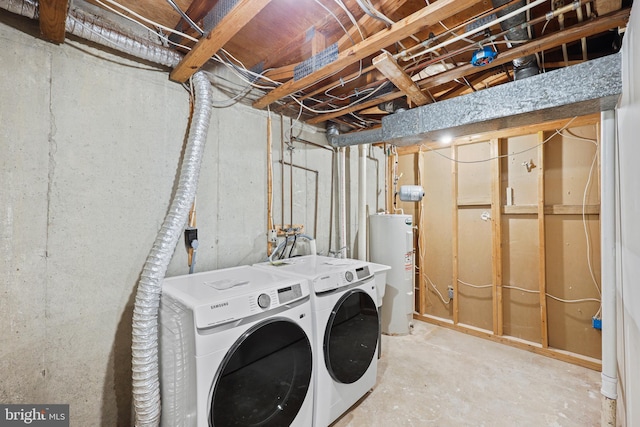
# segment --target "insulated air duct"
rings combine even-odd
[[[527,29],[521,25],[526,22],[526,16],[524,12],[501,22],[500,25],[503,31],[510,30],[506,38],[510,40],[530,40]],[[517,80],[533,76],[539,73],[536,56],[534,55],[528,55],[513,60],[514,74],[514,79]],[[516,10],[525,6],[525,1],[519,1],[508,7],[497,12],[497,16],[501,17]],[[510,2],[510,0],[492,0],[493,7],[497,8]]]

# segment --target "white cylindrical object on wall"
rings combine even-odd
[[[410,202],[417,202],[421,201],[424,196],[424,190],[422,186],[416,185],[404,185],[400,187],[399,197],[401,201]]]
[[[387,265],[391,267],[386,276],[386,287],[382,301],[381,314],[381,324],[382,332],[389,335],[407,335],[410,331],[414,309],[414,263],[413,230],[412,215],[375,214],[370,216],[369,230],[370,258],[372,262]]]

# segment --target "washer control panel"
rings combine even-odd
[[[321,293],[331,291],[372,277],[372,273],[371,273],[368,265],[360,267],[348,268],[317,277],[313,281],[313,291],[316,293]]]
[[[225,298],[218,299],[207,304],[203,304],[195,308],[196,328],[205,328],[222,324],[265,312],[302,299],[309,295],[308,283],[305,279],[298,282],[276,287],[251,291],[251,289],[246,293]]]

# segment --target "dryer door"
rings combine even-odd
[[[330,316],[325,330],[324,345],[324,356],[327,369],[332,378],[338,382],[348,384],[356,382],[365,374],[375,356],[379,333],[379,321],[375,301],[365,292],[359,289],[355,289],[346,293],[335,306]]]
[[[289,426],[296,417],[304,401],[311,383],[312,371],[312,351],[309,339],[301,327],[288,319],[273,318],[255,325],[241,336],[231,348],[222,362],[213,384],[210,402],[209,424],[214,427],[227,426]]]

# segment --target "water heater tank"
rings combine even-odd
[[[383,298],[381,310],[381,324],[382,332],[389,335],[407,335],[410,331],[414,309],[414,259],[412,215],[376,214],[370,216],[369,231],[369,245],[370,261],[392,267],[386,274],[386,287]]]

